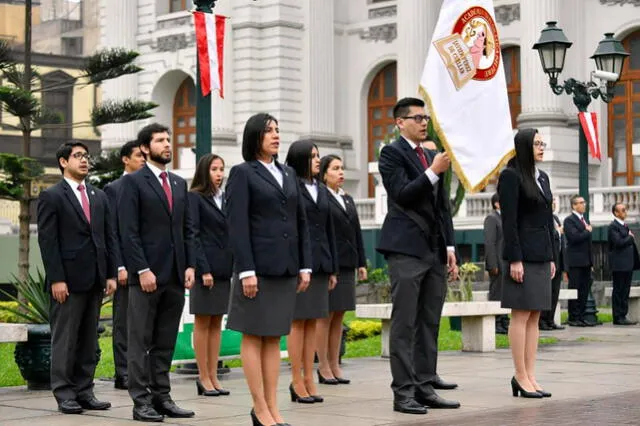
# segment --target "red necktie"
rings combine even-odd
[[[167,177],[167,172],[162,171],[164,172],[159,173],[162,180],[162,186],[168,201],[169,209],[171,212],[172,210],[172,196]]]
[[[586,229],[587,225],[587,224],[583,216],[581,219],[582,223],[585,227]]]
[[[418,146],[418,147],[415,148],[415,150],[425,170],[428,168],[428,163],[426,157],[422,148]]]
[[[81,203],[84,214],[86,218],[89,223],[91,222],[91,218],[89,202],[85,189],[86,189],[84,185],[80,184],[79,186],[78,184],[78,191],[80,192],[81,196]]]

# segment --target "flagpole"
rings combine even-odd
[[[197,63],[196,68],[196,144],[195,148],[196,162],[205,155],[211,153],[212,131],[212,105],[211,100],[212,92],[206,96],[202,96],[199,55],[196,52]],[[200,12],[212,14],[216,0],[194,0],[197,12]]]

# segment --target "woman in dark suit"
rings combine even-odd
[[[521,129],[515,137],[515,156],[500,176],[498,186],[504,241],[503,257],[505,261],[502,297],[502,307],[513,309],[509,330],[509,337],[515,369],[515,374],[511,381],[513,396],[532,398],[551,397],[550,393],[544,391],[535,379],[535,362],[539,336],[538,323],[541,310],[548,310],[551,306],[551,280],[555,273],[555,259],[557,252],[554,242],[554,226],[552,208],[552,196],[548,175],[536,167],[536,163],[543,160],[545,144],[541,136],[535,129]]]
[[[196,284],[190,291],[190,313],[195,315],[194,326],[194,348],[200,377],[196,382],[198,394],[208,396],[230,395],[228,391],[222,388],[217,378],[217,368],[221,339],[221,324],[223,315],[227,313],[230,288],[230,279],[232,272],[232,255],[228,239],[228,233],[224,208],[222,188],[224,173],[224,160],[216,154],[207,154],[198,162],[189,194],[189,200],[194,228],[197,259],[196,276]]]
[[[344,170],[342,160],[337,155],[328,155],[323,157],[320,163],[320,180],[326,184],[330,195],[330,209],[334,224],[339,266],[338,282],[334,290],[329,293],[329,316],[318,320],[316,335],[319,366],[318,373],[320,382],[327,384],[346,384],[351,383],[349,379],[344,378],[339,364],[342,333],[342,323],[345,312],[355,309],[355,287],[356,269],[360,280],[367,280],[366,260],[360,224],[354,200],[341,189],[344,182]]]
[[[310,282],[311,260],[309,234],[302,195],[294,170],[278,162],[276,158],[279,147],[279,130],[277,120],[269,114],[262,113],[252,116],[246,123],[243,136],[242,153],[245,162],[231,168],[226,188],[227,218],[234,259],[234,270],[227,327],[242,333],[241,356],[244,372],[253,400],[251,415],[254,426],[263,425],[284,424],[277,405],[276,395],[280,361],[280,338],[289,334],[294,313],[297,292],[306,290]]]
[[[290,389],[292,402],[306,403],[323,402],[323,398],[317,395],[317,391],[313,376],[313,366],[316,349],[315,327],[317,319],[329,317],[329,293],[336,286],[338,269],[334,229],[330,208],[330,195],[325,185],[317,180],[320,169],[320,158],[317,146],[308,141],[297,141],[290,146],[286,160],[286,164],[294,169],[299,181],[299,188],[303,196],[303,201],[309,226],[312,258],[312,278],[308,290],[297,295],[292,329],[287,341],[292,373],[292,382]]]

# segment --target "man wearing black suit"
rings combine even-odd
[[[609,226],[608,230],[609,262],[612,273],[613,283],[612,306],[613,310],[613,323],[616,325],[636,325],[637,321],[632,321],[626,318],[628,311],[628,301],[631,282],[634,270],[640,269],[640,258],[638,253],[634,235],[624,221],[627,216],[627,210],[625,205],[621,203],[616,203],[612,208],[614,219]]]
[[[107,196],[100,190],[85,182],[89,167],[89,156],[87,147],[80,142],[63,144],[55,154],[64,179],[41,193],[37,207],[38,241],[45,269],[47,288],[51,294],[50,322],[52,335],[51,350],[51,386],[60,411],[66,414],[78,414],[85,410],[107,410],[112,404],[97,400],[93,393],[95,368],[97,364],[97,330],[100,308],[103,294],[111,295],[116,289],[116,262],[118,247],[112,224]]]
[[[552,302],[551,309],[547,311],[542,311],[539,320],[539,329],[544,331],[559,330],[563,330],[565,327],[555,323],[554,319],[558,301],[562,281],[563,271],[565,270],[564,263],[564,256],[566,240],[564,236],[564,230],[561,222],[558,216],[554,213],[553,218],[556,232],[554,233],[555,245],[558,249],[558,254],[556,262],[556,272],[552,279]],[[556,199],[554,199],[552,205],[553,212],[556,212],[557,203]]]
[[[485,267],[490,277],[489,295],[488,300],[493,301],[500,301],[502,294],[502,276],[501,267],[504,242],[502,228],[502,222],[500,210],[499,196],[496,192],[491,199],[493,210],[484,220],[483,228],[485,253]],[[496,334],[508,334],[509,319],[508,315],[497,315],[495,321]]]
[[[449,203],[443,188],[442,173],[447,170],[450,164],[447,154],[424,150],[419,144],[425,140],[429,116],[425,113],[423,100],[414,98],[403,98],[394,106],[394,116],[401,135],[398,139],[382,149],[379,162],[379,168],[388,198],[388,211],[381,230],[381,237],[377,249],[387,259],[391,284],[392,308],[390,336],[390,361],[393,380],[391,386],[394,393],[394,410],[405,413],[426,414],[427,408],[459,408],[459,402],[444,400],[435,393],[433,382],[446,385],[436,374],[438,329],[447,289],[445,267],[455,280],[457,274],[454,235]]]
[[[169,373],[184,303],[184,289],[192,287],[194,280],[195,253],[193,247],[193,231],[187,195],[187,186],[184,180],[175,174],[165,172],[166,164],[171,162],[172,154],[168,128],[155,123],[143,128],[138,135],[140,147],[147,159],[147,165],[136,172],[122,177],[122,187],[118,197],[118,223],[124,251],[124,260],[128,273],[129,296],[128,313],[128,364],[129,392],[134,402],[133,419],[143,421],[162,421],[164,415],[171,417],[192,417],[195,413],[178,407],[171,399]]]
[[[113,334],[112,332],[115,371],[115,388],[124,390],[128,389],[127,360],[127,312],[128,300],[127,271],[121,255],[117,260],[118,270],[118,282],[119,288],[113,298]],[[124,144],[120,151],[120,157],[124,167],[124,175],[132,173],[144,166],[145,160],[137,139]],[[118,209],[117,198],[122,186],[122,179],[120,178],[105,186],[104,190],[109,198],[114,226],[118,235],[119,253],[123,253],[122,246],[122,239],[119,234],[118,229],[117,213]]]
[[[579,196],[571,197],[572,214],[565,218],[563,225],[566,238],[566,264],[568,268],[569,284],[569,289],[577,289],[578,295],[577,300],[569,300],[569,315],[568,324],[572,326],[595,326],[592,322],[584,320],[584,315],[591,284],[591,272],[593,263],[592,256],[592,227],[585,219],[586,204],[584,198]]]

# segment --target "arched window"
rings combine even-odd
[[[397,67],[395,62],[387,65],[377,73],[372,82],[369,89],[367,106],[368,112],[367,118],[368,128],[368,161],[376,161],[377,156],[376,154],[385,138],[386,135],[393,133],[395,122],[393,115],[393,108],[397,100],[397,75],[396,71]],[[368,191],[369,197],[374,197],[374,188],[373,177],[369,175]]]
[[[73,103],[73,78],[68,74],[62,71],[58,70],[42,76],[42,105],[48,112],[52,112],[58,115],[61,120],[60,123],[54,126],[44,126],[42,129],[42,138],[67,140],[72,137]]]
[[[195,155],[192,151],[196,141],[196,99],[195,86],[193,80],[188,76],[180,86],[175,97],[173,109],[173,168],[191,168],[195,167]]]
[[[520,62],[520,48],[516,46],[512,47],[508,47],[502,50],[502,54],[506,80],[511,116],[512,126],[515,130],[517,127],[517,119],[521,112],[521,95]]]
[[[640,185],[640,152],[636,149],[635,157],[633,147],[640,145],[640,29],[623,39],[623,45],[630,55],[625,62],[620,80],[615,87],[615,96],[613,100],[608,106],[608,152],[613,164],[613,185]]]
[[[170,13],[186,10],[187,8],[192,6],[192,0],[169,0],[169,12],[172,12]]]

